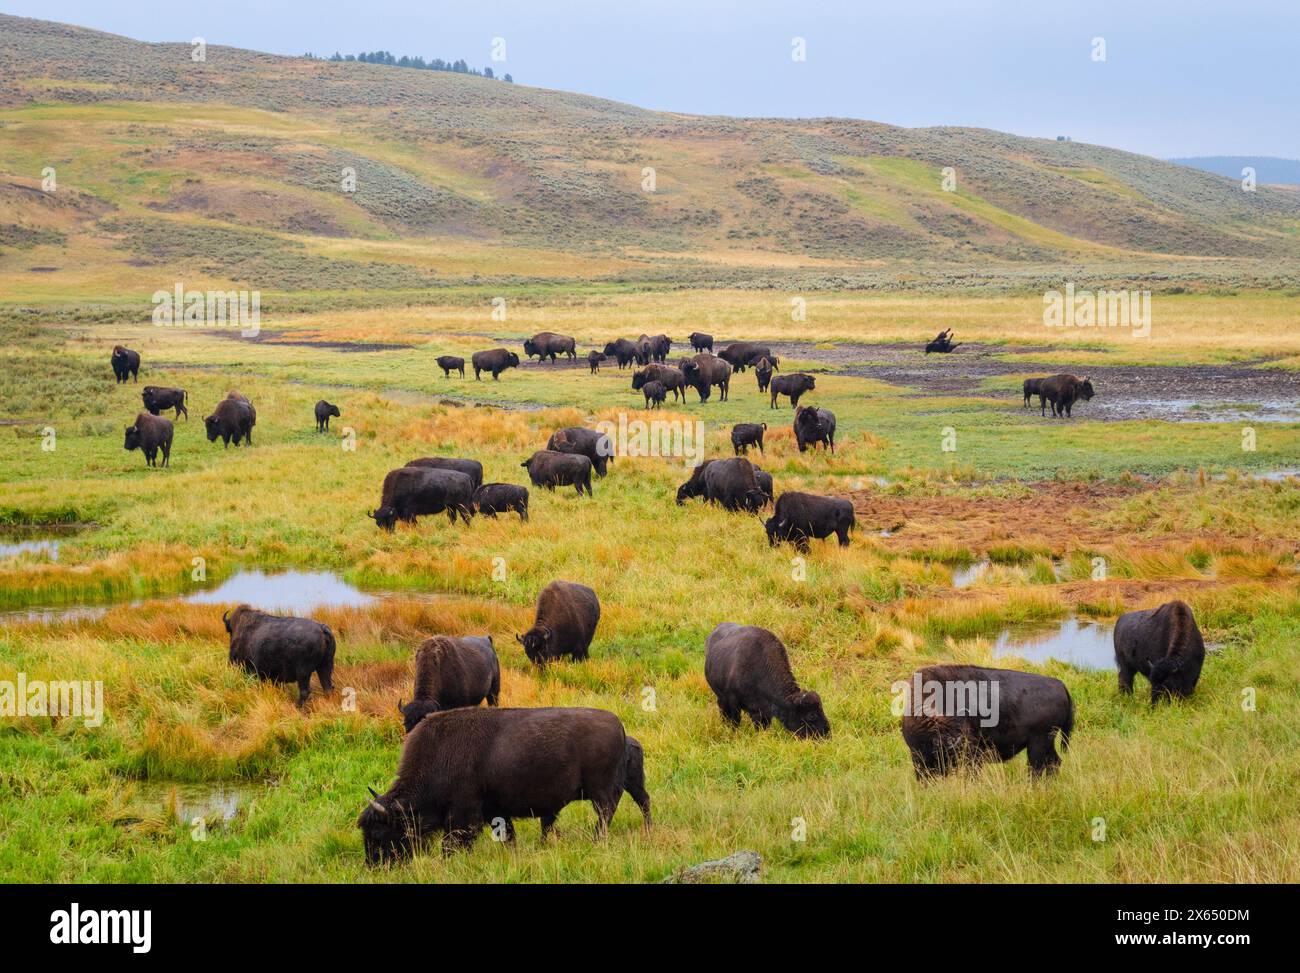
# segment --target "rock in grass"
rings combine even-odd
[[[721,859],[704,862],[681,870],[664,880],[664,884],[755,884],[761,881],[762,860],[760,855],[751,851],[740,851]]]

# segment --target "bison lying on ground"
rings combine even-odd
[[[1023,392],[1024,400],[1022,408],[1029,406],[1033,396],[1041,394],[1041,388],[1042,378],[1030,378],[1023,381]]]
[[[927,354],[934,352],[939,353],[950,353],[961,343],[953,343],[951,339],[953,334],[951,329],[947,329],[940,332],[935,338],[926,345],[925,352]]]
[[[256,413],[248,399],[236,392],[231,392],[226,399],[221,400],[215,408],[213,413],[204,419],[206,434],[209,442],[215,442],[220,436],[226,449],[232,441],[239,447],[241,439],[251,447],[251,431],[256,421]]]
[[[599,369],[599,364],[607,360],[607,355],[602,352],[593,350],[587,355],[591,374],[597,374]]]
[[[312,673],[316,673],[325,692],[333,693],[332,677],[336,646],[334,635],[328,626],[310,619],[272,615],[242,604],[222,616],[229,636],[229,663],[240,666],[260,679],[277,683],[297,683],[299,690],[298,707],[304,706],[308,700]]]
[[[520,465],[527,469],[532,483],[552,491],[558,486],[573,485],[579,495],[585,493],[592,497],[591,476],[593,465],[588,456],[549,450],[539,450]]]
[[[567,427],[552,433],[545,449],[557,452],[584,455],[591,461],[593,468],[598,476],[605,477],[607,470],[607,463],[613,460],[614,446],[609,436],[604,433],[584,427]]]
[[[562,808],[576,800],[590,800],[597,814],[596,837],[605,835],[625,789],[640,791],[645,825],[649,827],[649,800],[638,764],[640,746],[633,748],[618,717],[606,711],[582,708],[471,709],[463,708],[433,714],[421,721],[406,738],[395,782],[384,795],[376,795],[357,820],[364,838],[367,865],[406,858],[431,835],[444,833],[443,854],[470,847],[484,825],[503,828],[505,841],[514,841],[513,818],[540,818],[543,838],[549,835]]]
[[[736,456],[745,455],[750,446],[757,446],[763,454],[763,436],[767,428],[766,423],[741,423],[733,426],[731,432],[731,442]]]
[[[849,534],[856,526],[852,503],[847,499],[821,496],[802,492],[784,492],[776,502],[774,515],[766,521],[765,526],[770,546],[782,541],[791,541],[800,551],[808,551],[810,538],[823,539],[835,534],[841,547],[849,546]]]
[[[317,431],[321,432],[329,430],[329,421],[331,417],[338,417],[342,414],[337,406],[322,399],[317,402],[315,406],[315,415],[317,426]]]
[[[183,389],[166,387],[147,386],[142,389],[141,397],[144,407],[151,415],[158,416],[162,410],[174,409],[176,419],[183,414],[188,422],[188,411],[186,405],[186,394]]]
[[[140,448],[144,454],[147,466],[157,466],[156,459],[157,453],[161,449],[163,459],[160,466],[169,467],[169,458],[174,432],[172,421],[161,417],[142,412],[138,414],[134,424],[125,428],[124,450],[131,451]]]
[[[517,512],[522,522],[528,522],[529,492],[525,487],[502,483],[489,483],[476,489],[473,499],[475,507],[479,513],[495,518],[498,513]]]
[[[717,386],[720,391],[720,401],[727,401],[729,394],[729,384],[733,369],[725,360],[708,353],[700,353],[685,363],[682,369],[686,382],[696,388],[701,403],[708,400],[713,386]]]
[[[804,373],[794,373],[773,378],[770,384],[770,408],[778,408],[778,396],[785,395],[789,397],[793,407],[797,407],[799,399],[805,393],[815,389],[815,377]]]
[[[415,660],[414,696],[410,703],[399,702],[398,707],[403,716],[405,731],[409,733],[428,713],[463,707],[476,707],[484,700],[492,707],[497,706],[500,690],[500,667],[491,636],[476,637],[472,636],[452,637],[439,635],[428,638],[416,649]]]
[[[477,460],[448,457],[422,457],[408,462],[405,466],[432,469],[452,470],[465,474],[471,481],[475,490],[482,484],[483,474],[483,468],[481,463]]]
[[[549,357],[553,365],[560,354],[567,355],[571,361],[576,361],[576,343],[574,338],[546,331],[538,333],[531,338],[524,341],[523,347],[527,357],[531,358],[535,356],[541,361]]]
[[[481,372],[490,372],[494,381],[498,381],[500,373],[509,368],[515,368],[519,366],[519,359],[518,355],[503,348],[476,352],[471,356],[472,366],[475,372],[476,380],[481,381]]]
[[[834,441],[836,426],[836,416],[828,410],[814,407],[801,407],[797,406],[793,428],[799,451],[804,452],[811,445],[823,444],[833,454],[835,450]]]
[[[962,665],[937,665],[923,668],[912,676],[901,726],[919,780],[934,774],[945,775],[963,765],[997,760],[1005,762],[1027,748],[1032,775],[1053,772],[1060,762],[1053,739],[1059,731],[1062,748],[1067,748],[1073,727],[1073,704],[1066,686],[1057,679],[1027,672]]]
[[[538,666],[565,656],[578,660],[586,659],[600,616],[600,605],[595,592],[585,585],[557,580],[547,585],[539,595],[534,624],[528,631],[515,637],[523,645],[526,656]]]
[[[1162,699],[1184,698],[1191,695],[1199,678],[1205,656],[1205,646],[1190,607],[1182,600],[1174,600],[1154,609],[1129,612],[1120,616],[1113,631],[1120,692],[1132,694],[1134,674],[1140,673],[1150,681],[1152,706]]]
[[[1079,400],[1088,401],[1096,394],[1088,377],[1082,379],[1070,374],[1060,374],[1039,380],[1040,414],[1045,415],[1045,405],[1050,401],[1054,417],[1070,417],[1072,405]]]
[[[125,383],[129,377],[138,382],[138,373],[140,365],[140,357],[139,353],[117,344],[112,351],[110,361],[117,383]]]
[[[638,348],[635,342],[621,338],[608,343],[602,351],[605,355],[616,359],[618,367],[621,370],[636,361],[638,356]]]
[[[418,466],[408,466],[388,472],[384,480],[380,506],[369,515],[381,529],[392,531],[398,520],[413,524],[418,516],[436,514],[446,511],[452,524],[459,513],[465,523],[469,523],[473,515],[473,481],[465,474],[451,469],[435,469]]]
[[[767,729],[774,715],[784,727],[799,737],[822,737],[830,734],[830,726],[817,693],[801,689],[793,676],[785,646],[771,631],[753,626],[743,626],[730,622],[719,624],[708,637],[706,644],[705,676],[725,720],[733,726],[739,726],[742,712],[747,713],[758,728]]]
[[[460,377],[465,378],[465,362],[463,357],[453,356],[448,356],[436,357],[436,363],[444,372],[444,378],[449,378],[451,370],[459,371]]]
[[[693,332],[688,336],[688,340],[695,352],[708,351],[713,351],[713,335],[699,332]]]

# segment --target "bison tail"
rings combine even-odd
[[[1069,708],[1065,719],[1058,728],[1060,741],[1062,750],[1068,750],[1070,738],[1074,725],[1074,707],[1072,699],[1069,702]]]

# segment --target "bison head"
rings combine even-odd
[[[507,363],[508,367],[518,367],[520,363],[519,356],[512,352],[507,353]]]
[[[1079,397],[1085,401],[1089,401],[1096,394],[1089,378],[1085,377],[1082,381],[1079,387]]]
[[[775,546],[777,539],[777,518],[774,516],[767,518],[764,525],[770,546]]]
[[[536,343],[533,339],[526,339],[523,343],[523,347],[526,355],[531,356],[539,354],[539,350]]]
[[[377,526],[384,530],[391,531],[394,529],[397,519],[397,511],[392,505],[383,505],[367,515],[376,522]]]
[[[129,451],[137,449],[141,447],[140,436],[140,432],[137,425],[133,425],[125,428],[125,432],[124,449]]]
[[[647,374],[643,371],[634,372],[632,379],[632,390],[639,390],[643,388],[647,381]]]
[[[767,501],[767,497],[762,488],[746,491],[744,499],[744,508],[751,513],[756,513],[766,505]]]
[[[815,691],[799,691],[789,702],[785,710],[781,715],[781,720],[784,726],[800,738],[830,736],[830,725],[825,715],[820,697]]]
[[[516,639],[523,647],[526,655],[531,661],[538,662],[546,661],[550,654],[550,648],[554,641],[554,634],[550,628],[543,626],[535,626],[521,636],[517,634]]]
[[[412,842],[409,816],[401,803],[397,801],[385,804],[382,798],[371,788],[372,800],[356,821],[363,834],[367,866],[374,866],[408,857],[412,850]]]
[[[417,700],[404,704],[399,700],[398,708],[403,717],[405,732],[409,734],[414,727],[427,715],[440,710],[439,704],[434,700]]]
[[[220,434],[220,423],[218,418],[215,414],[209,416],[204,419],[205,431],[209,442],[215,442]]]
[[[342,417],[339,408],[335,405],[331,404],[327,404],[326,414],[333,417]]]

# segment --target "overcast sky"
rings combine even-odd
[[[455,59],[513,74],[517,82],[596,95],[651,108],[693,113],[757,116],[850,116],[909,126],[950,124],[985,127],[1034,136],[1062,135],[1163,157],[1214,154],[1300,156],[1300,0],[889,0],[477,0],[449,4],[436,0],[208,0],[0,0],[0,11],[78,24],[151,41],[193,39],[285,54],[375,51]],[[505,63],[491,61],[493,38],[505,39]],[[792,38],[806,41],[806,61],[792,59]],[[1094,60],[1094,38],[1105,38],[1105,61]]]

